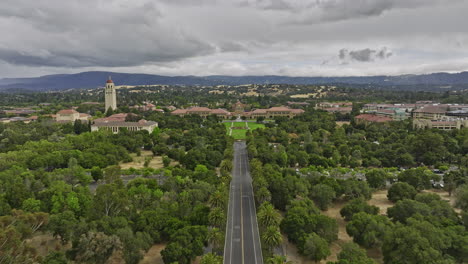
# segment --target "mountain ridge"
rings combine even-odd
[[[275,75],[268,75],[260,76],[256,75],[236,76],[221,75],[201,76],[169,76],[138,73],[122,73],[102,71],[90,71],[72,74],[60,74],[46,75],[38,77],[18,78],[6,78],[0,79],[0,90],[11,90],[50,91],[65,90],[79,88],[95,88],[103,86],[109,75],[117,85],[195,85],[203,86],[226,85],[259,84],[292,84],[312,85],[335,84],[366,85],[387,87],[394,86],[409,86],[413,85],[422,86],[446,86],[454,85],[468,88],[468,72],[450,73],[441,72],[421,75],[411,74],[392,76],[381,75],[373,76],[326,77],[294,77]]]

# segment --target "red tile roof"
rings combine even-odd
[[[414,112],[419,113],[432,113],[436,114],[438,113],[442,114],[447,112],[448,108],[448,106],[446,105],[428,105],[430,106],[425,106],[421,108],[414,110]]]
[[[267,112],[276,111],[288,111],[292,110],[287,107],[282,106],[280,107],[272,107],[269,109],[267,109]]]
[[[64,109],[66,110],[61,110],[58,112],[57,113],[57,114],[62,115],[69,115],[79,113],[75,110],[71,109]]]
[[[172,112],[170,113],[175,114],[186,114],[187,112],[187,110],[185,109],[177,109]]]
[[[94,119],[95,123],[104,122],[124,122],[129,114],[125,113],[118,113],[120,114],[115,114],[108,117],[102,118],[100,118],[95,120]]]
[[[186,111],[191,112],[209,112],[212,110],[206,107],[193,107],[189,109]]]

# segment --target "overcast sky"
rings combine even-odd
[[[386,75],[430,73],[439,71],[456,72],[468,70],[468,0],[0,0],[0,77],[21,77],[60,73],[71,73],[94,70],[159,74],[166,75],[259,75],[326,76]]]

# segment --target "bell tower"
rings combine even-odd
[[[110,107],[112,110],[116,110],[117,109],[117,105],[116,92],[113,81],[112,81],[110,75],[109,78],[106,83],[105,92],[105,111],[107,112]]]

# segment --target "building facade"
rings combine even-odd
[[[66,109],[64,110],[60,110],[55,116],[55,120],[58,122],[74,122],[77,120],[83,121],[87,121],[90,119],[90,115],[82,113],[77,112],[76,110],[70,109]]]
[[[137,122],[114,121],[111,121],[97,122],[91,125],[91,131],[107,130],[110,131],[115,134],[119,133],[121,129],[125,128],[129,131],[140,131],[145,130],[149,132],[150,133],[152,133],[155,128],[158,127],[158,123],[151,121],[141,120]]]
[[[419,119],[413,119],[413,129],[431,129],[433,128],[441,130],[448,130],[466,128],[468,127],[468,120],[464,119],[451,119],[439,120]]]
[[[266,119],[278,117],[285,117],[292,118],[296,116],[304,113],[305,111],[301,109],[292,109],[288,107],[280,106],[282,107],[272,107],[268,109],[256,109],[250,112],[240,112],[236,111],[232,113],[223,109],[211,109],[204,107],[194,107],[186,109],[178,109],[170,113],[173,115],[183,116],[190,115],[198,115],[205,118],[210,115],[215,115],[219,117],[224,119],[228,119],[234,116],[243,116],[249,119],[257,119],[260,117],[266,118]],[[235,110],[240,110],[239,108]]]

